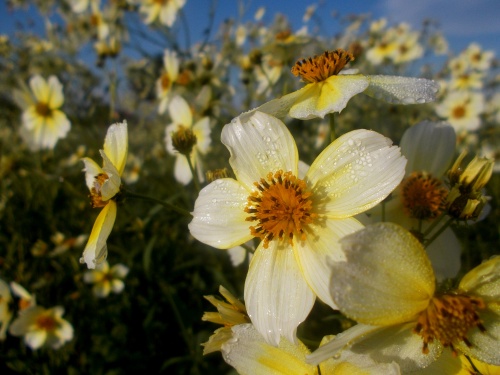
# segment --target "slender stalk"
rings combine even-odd
[[[441,222],[445,216],[445,214],[443,214],[440,216],[432,222],[432,223],[423,233],[424,237],[425,237],[431,233]]]
[[[187,159],[189,166],[190,169],[193,176],[193,180],[195,187],[198,193],[200,190],[200,183],[195,169],[191,159],[189,155],[185,155],[185,156]]]
[[[439,230],[430,238],[424,242],[425,246],[426,247],[427,247],[444,231],[451,223],[454,219],[455,218],[449,218],[443,226],[439,228]]]
[[[191,213],[186,210],[176,206],[168,202],[164,201],[151,197],[135,193],[128,191],[124,191],[124,196],[127,198],[133,198],[145,200],[152,202],[157,203],[168,209],[172,210],[182,215],[188,217],[192,217]]]

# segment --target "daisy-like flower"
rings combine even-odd
[[[211,142],[210,135],[211,131],[209,117],[205,116],[193,124],[193,114],[186,100],[179,96],[175,96],[171,101],[169,105],[169,113],[173,122],[166,127],[166,134],[165,138],[166,148],[169,154],[174,155],[176,158],[174,169],[174,175],[177,181],[186,185],[192,180],[192,175],[187,158],[180,151],[175,149],[172,138],[172,134],[182,130],[189,130],[195,138],[195,143],[190,154],[191,161],[198,174],[200,181],[204,180],[201,164],[200,155],[204,155],[208,152]]]
[[[36,306],[36,300],[35,296],[30,293],[23,287],[19,284],[15,282],[11,282],[10,285],[12,292],[15,296],[19,298],[18,305],[18,307],[19,311],[20,311]]]
[[[0,341],[5,340],[6,336],[6,332],[13,314],[10,305],[12,301],[12,297],[9,288],[8,284],[4,281],[0,279]]]
[[[50,76],[47,81],[39,75],[35,75],[30,80],[29,84],[32,92],[32,96],[29,100],[29,104],[22,114],[22,120],[21,135],[32,151],[43,149],[53,149],[59,139],[64,138],[70,129],[70,122],[64,113],[59,109],[63,104],[64,100],[63,91],[63,87],[56,76]]]
[[[455,129],[459,134],[463,132],[476,130],[480,127],[481,123],[480,115],[483,113],[485,106],[484,98],[483,94],[466,91],[454,91],[449,93],[440,104],[436,105],[436,113],[454,126]]]
[[[393,192],[390,199],[370,211],[372,222],[387,221],[397,223],[409,230],[422,240],[426,240],[423,235],[432,223],[445,212],[448,190],[444,184],[444,176],[452,161],[455,156],[456,136],[453,127],[445,122],[437,122],[423,121],[407,129],[403,135],[400,144],[402,154],[408,159],[405,176],[398,189]],[[456,276],[460,268],[461,246],[452,229],[448,227],[426,248],[427,253],[434,268],[438,281]],[[432,237],[433,231],[426,236]]]
[[[256,112],[243,121],[238,117],[223,128],[221,139],[231,153],[230,162],[237,179],[226,178],[215,180],[201,191],[195,203],[193,219],[189,225],[190,233],[200,241],[217,248],[229,249],[256,237],[262,240],[252,258],[245,284],[245,300],[252,322],[270,345],[278,345],[281,335],[293,343],[297,326],[306,318],[313,305],[316,296],[332,307],[337,308],[329,292],[331,273],[330,261],[343,259],[338,239],[363,227],[353,216],[369,209],[385,198],[403,178],[406,160],[389,139],[373,131],[359,130],[345,134],[330,144],[312,164],[304,178],[300,178],[298,153],[294,139],[282,121],[264,113]]]
[[[500,257],[494,257],[476,267],[464,276],[455,290],[437,291],[433,269],[422,245],[412,234],[400,226],[390,223],[380,223],[368,227],[341,240],[346,262],[332,263],[333,273],[331,288],[333,299],[344,314],[359,323],[341,334],[334,340],[311,355],[309,359],[312,363],[318,363],[341,351],[349,342],[350,351],[367,353],[375,360],[396,361],[404,373],[426,367],[437,360],[446,361],[454,356],[440,356],[444,350],[451,350],[455,355],[461,353],[485,363],[500,365],[500,307],[498,291],[500,284]]]
[[[177,12],[185,5],[186,0],[139,0],[140,5],[139,12],[144,15],[144,22],[147,24],[152,24],[155,20],[159,20],[161,24],[171,27],[174,23],[176,19]]]
[[[164,65],[164,72],[161,76],[156,82],[156,93],[157,97],[160,101],[158,109],[159,114],[163,114],[166,110],[169,103],[170,95],[172,86],[174,82],[178,79],[179,73],[179,61],[177,55],[175,51],[165,50],[163,59]]]
[[[367,76],[355,73],[351,70],[339,75],[342,69],[354,58],[351,53],[340,49],[333,51],[327,51],[320,55],[297,61],[291,70],[293,74],[300,77],[306,84],[303,88],[279,98],[270,101],[250,112],[257,110],[281,118],[288,114],[292,117],[300,119],[309,119],[317,117],[323,118],[326,114],[342,111],[346,106],[348,101],[355,95],[361,93],[395,104],[410,104],[431,102],[435,100],[435,95],[440,87],[435,81],[419,78],[377,75]]]
[[[13,321],[9,329],[9,333],[15,336],[24,336],[24,342],[33,350],[37,349],[45,345],[57,350],[65,343],[73,338],[73,327],[69,322],[62,318],[64,311],[63,307],[59,306],[49,309],[39,306],[35,306],[19,312],[19,316]]]
[[[83,276],[83,280],[87,283],[94,284],[92,290],[94,295],[100,298],[104,298],[108,296],[111,291],[116,294],[118,294],[122,292],[125,286],[123,280],[129,272],[129,268],[122,264],[117,264],[110,268],[108,262],[104,261],[93,270],[86,271]]]
[[[463,53],[468,60],[472,68],[482,71],[485,71],[489,69],[492,63],[495,56],[493,51],[483,51],[479,44],[475,43],[471,43]]]
[[[117,123],[110,126],[107,132],[104,143],[104,149],[99,151],[103,159],[103,166],[102,168],[90,158],[83,158],[86,183],[90,191],[91,203],[93,208],[102,208],[95,222],[86,246],[83,252],[83,256],[80,260],[81,263],[86,263],[89,269],[94,269],[96,265],[104,261],[107,256],[107,248],[106,241],[112,229],[116,218],[117,206],[116,200],[121,188],[121,176],[125,167],[128,150],[128,142],[127,121],[121,123]]]
[[[345,350],[339,358],[326,360],[320,364],[319,368],[306,363],[305,358],[311,351],[300,341],[293,343],[282,337],[277,347],[270,345],[250,322],[245,306],[226,289],[222,286],[218,289],[227,301],[223,301],[215,296],[204,296],[208,301],[217,308],[218,312],[207,312],[203,315],[202,320],[224,325],[216,330],[207,343],[202,344],[204,348],[204,355],[220,350],[225,361],[236,369],[239,374],[266,374],[301,375],[305,374],[316,375],[349,375],[359,373],[355,371],[367,371],[371,374],[387,375],[392,374],[399,374],[399,368],[397,364],[377,364],[367,356],[358,355]],[[329,341],[332,336],[328,336],[322,339],[321,345]]]

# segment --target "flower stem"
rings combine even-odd
[[[424,245],[426,248],[451,224],[451,222],[455,219],[450,217],[443,226],[440,227],[438,231],[434,234],[429,239],[425,240]]]
[[[133,198],[145,200],[152,202],[157,203],[168,209],[172,210],[187,217],[192,217],[191,213],[186,210],[176,206],[168,202],[164,201],[151,197],[135,193],[133,193],[129,191],[122,191],[125,197],[128,198]]]
[[[200,183],[195,169],[191,159],[189,155],[185,155],[185,156],[187,159],[189,167],[191,171],[193,178],[193,180],[195,187],[198,193],[200,190]]]

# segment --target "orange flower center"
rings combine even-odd
[[[429,352],[428,345],[436,339],[445,347],[450,347],[455,356],[457,353],[452,344],[462,341],[470,348],[471,344],[466,337],[469,330],[476,327],[483,333],[485,329],[478,314],[478,310],[484,309],[486,306],[482,298],[463,295],[450,295],[446,294],[441,296],[432,298],[426,310],[420,313],[414,332],[420,335],[424,342],[422,350],[425,355]]]
[[[270,241],[274,239],[282,240],[287,239],[291,244],[295,235],[304,241],[306,237],[304,230],[306,226],[312,222],[318,215],[312,212],[313,208],[311,197],[312,193],[308,191],[305,181],[296,177],[290,172],[285,173],[281,170],[275,173],[269,173],[266,179],[262,178],[259,182],[254,183],[258,190],[249,195],[245,212],[250,214],[246,221],[257,221],[256,225],[250,227],[251,234],[264,240],[264,248],[268,247]]]
[[[41,116],[42,117],[50,117],[52,113],[52,111],[50,107],[49,107],[47,103],[39,102],[38,102],[35,107],[37,114]]]
[[[54,330],[56,328],[57,324],[53,317],[46,315],[42,315],[36,318],[36,324],[38,328],[43,330],[50,331]]]
[[[458,106],[454,108],[452,112],[452,117],[457,119],[465,117],[466,111],[464,107],[464,106]]]
[[[108,180],[108,175],[104,173],[101,173],[95,177],[94,185],[91,190],[90,196],[91,200],[91,206],[94,208],[107,206],[105,205],[109,202],[105,201],[102,201],[102,199],[101,188],[104,183],[104,182]]]
[[[413,172],[409,177],[404,180],[401,186],[403,206],[407,215],[412,218],[423,220],[433,219],[440,215],[444,210],[446,197],[448,192],[442,185],[441,181],[424,172]]]
[[[354,60],[353,54],[342,49],[338,49],[334,51],[326,51],[322,54],[297,61],[290,71],[296,76],[300,76],[306,83],[320,82],[325,80],[331,76],[338,74],[348,62]]]

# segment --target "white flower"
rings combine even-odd
[[[201,166],[201,161],[200,154],[204,155],[208,152],[211,143],[210,134],[211,131],[209,118],[205,116],[193,124],[193,116],[187,101],[180,96],[176,96],[170,101],[169,108],[169,113],[173,122],[166,127],[165,142],[168,153],[176,157],[174,169],[174,175],[177,181],[186,185],[192,180],[192,174],[186,157],[175,150],[172,143],[172,133],[176,132],[179,128],[183,127],[191,130],[196,137],[196,143],[191,154],[191,161],[198,174],[200,181],[203,181],[203,172]]]
[[[243,121],[239,117],[223,128],[221,139],[231,153],[230,163],[237,179],[225,178],[216,180],[204,188],[197,199],[189,228],[192,235],[202,242],[221,249],[228,249],[246,242],[254,237],[259,237],[262,241],[253,255],[245,284],[245,300],[252,322],[269,343],[277,345],[282,335],[294,343],[296,328],[307,316],[313,305],[316,296],[332,307],[336,307],[330,295],[328,286],[331,275],[330,260],[341,260],[343,256],[338,243],[340,238],[361,228],[362,224],[352,217],[370,208],[386,197],[402,179],[406,160],[400,155],[399,148],[392,146],[390,140],[373,131],[357,130],[343,135],[328,146],[313,163],[303,179],[300,178],[298,152],[292,135],[280,120],[264,113],[256,112]]]
[[[92,207],[103,207],[95,222],[80,262],[87,264],[88,268],[93,269],[98,264],[104,261],[107,256],[107,248],[106,241],[113,227],[116,218],[117,204],[114,198],[120,192],[121,184],[121,176],[124,170],[127,158],[128,148],[128,142],[127,121],[111,125],[108,129],[104,143],[104,149],[100,151],[103,161],[103,166],[102,168],[90,158],[83,158],[86,184],[91,193]]]
[[[476,93],[465,91],[454,91],[447,95],[441,104],[436,105],[436,113],[440,116],[446,119],[449,123],[453,125],[458,134],[467,131],[472,131],[476,130],[480,127],[481,123],[480,115],[483,113],[485,106],[484,95],[480,93]]]
[[[73,328],[71,324],[62,318],[64,311],[63,307],[57,306],[53,308],[47,309],[40,306],[35,306],[19,312],[19,316],[11,324],[9,331],[13,336],[24,336],[25,343],[33,350],[37,349],[45,345],[57,350],[65,343],[73,338]]]
[[[85,271],[83,278],[86,283],[94,284],[92,290],[95,296],[102,298],[107,297],[111,291],[116,294],[122,293],[125,285],[122,279],[125,278],[129,271],[128,267],[127,267],[122,264],[117,264],[110,268],[108,262],[104,261],[93,270]]]
[[[141,0],[140,5],[139,12],[143,14],[145,17],[144,21],[146,24],[150,24],[156,20],[158,20],[164,25],[171,27],[175,21],[178,10],[185,5],[186,0]]]
[[[64,103],[63,88],[56,76],[50,76],[47,82],[41,75],[36,75],[31,78],[29,83],[32,91],[32,96],[30,105],[25,109],[22,115],[22,120],[21,135],[32,151],[43,149],[53,149],[59,139],[64,138],[70,129],[71,125],[65,114],[59,109]]]
[[[160,99],[160,103],[158,109],[158,114],[163,114],[166,110],[170,100],[171,96],[171,89],[173,84],[177,79],[179,75],[179,61],[177,55],[175,51],[165,50],[163,59],[164,67],[164,72],[161,76],[156,82],[156,94],[158,99]]]

